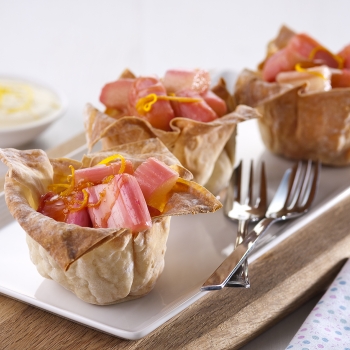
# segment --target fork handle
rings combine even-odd
[[[229,279],[225,286],[227,287],[246,288],[250,288],[250,283],[248,273],[248,263],[247,258],[233,275]],[[250,219],[241,220],[241,218],[238,222],[237,234],[235,247],[241,244],[246,235],[247,235],[250,221]]]
[[[219,290],[223,288],[230,278],[238,269],[251,252],[259,238],[263,236],[273,223],[280,220],[277,218],[263,218],[254,228],[243,240],[241,244],[237,246],[235,250],[231,253],[201,287],[201,291],[215,290]]]

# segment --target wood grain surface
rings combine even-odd
[[[350,198],[349,196],[326,212],[317,220],[304,227],[257,260],[250,264],[250,277],[253,286],[249,289],[227,288],[223,290],[209,293],[147,336],[137,341],[123,340],[86,327],[4,296],[0,294],[0,349],[156,349],[238,349],[295,310],[307,301],[327,288],[350,255]]]

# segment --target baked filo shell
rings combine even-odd
[[[235,94],[236,103],[245,104],[256,108],[262,115],[258,122],[263,142],[270,151],[287,158],[300,160],[305,159],[318,160],[325,164],[335,166],[350,165],[350,88],[335,88],[328,91],[309,92],[306,84],[295,86],[273,82],[267,82],[262,79],[260,70],[255,72],[245,69],[238,77],[235,88]],[[294,33],[286,27],[282,27],[277,38],[269,43],[267,56],[284,47]]]
[[[135,168],[144,160],[151,156],[157,158],[179,172],[181,178],[189,180],[192,176],[158,139],[149,139],[120,146],[107,152],[102,152],[85,156],[81,162],[66,158],[50,159],[43,150],[32,150],[0,149],[0,158],[9,168],[6,176],[4,189],[6,202],[11,213],[25,231],[31,259],[43,277],[54,280],[86,302],[100,305],[111,304],[136,298],[146,294],[151,291],[164,266],[164,257],[170,225],[170,216],[213,212],[220,208],[221,204],[210,192],[192,181],[176,184],[162,215],[152,218],[152,228],[141,232],[133,233],[128,229],[98,228],[88,228],[56,221],[36,211],[42,194],[46,194],[49,184],[65,181],[70,172],[69,165],[73,165],[75,169],[96,165],[101,159],[117,153],[132,161]]]
[[[107,149],[130,142],[156,137],[160,139],[172,153],[176,156],[183,166],[192,172],[195,181],[205,187],[215,195],[226,186],[231,175],[235,160],[235,144],[237,123],[259,117],[259,113],[251,107],[245,106],[235,106],[233,96],[228,91],[224,80],[220,79],[218,84],[211,90],[226,102],[229,113],[211,122],[204,122],[178,117],[171,120],[170,124],[171,132],[155,128],[143,118],[133,116],[119,115],[112,117],[94,108],[91,104],[87,104],[84,113],[85,129],[88,146],[90,150],[101,139],[102,148]],[[122,77],[127,76],[125,72]]]

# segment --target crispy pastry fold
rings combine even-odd
[[[194,182],[186,182],[175,185],[162,215],[152,218],[152,228],[138,233],[133,233],[128,229],[98,228],[88,228],[56,221],[37,212],[40,196],[47,192],[47,186],[54,183],[67,181],[67,176],[70,172],[69,165],[73,165],[75,169],[92,166],[111,154],[119,153],[132,162],[135,168],[144,160],[151,156],[157,158],[178,171],[181,178],[189,181],[192,176],[157,138],[153,138],[120,146],[110,151],[86,155],[81,162],[65,158],[49,159],[44,151],[38,150],[21,151],[14,149],[0,149],[0,158],[9,168],[5,181],[5,198],[10,211],[13,216],[27,233],[27,241],[31,258],[41,275],[56,281],[85,301],[99,305],[116,303],[145,295],[152,289],[164,266],[164,257],[170,225],[170,216],[213,212],[220,208],[222,204],[208,191]]]

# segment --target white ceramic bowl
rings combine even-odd
[[[57,98],[59,107],[50,113],[35,120],[28,121],[11,126],[2,126],[0,123],[0,148],[18,147],[31,141],[38,137],[38,135],[42,132],[58,119],[64,115],[68,106],[68,102],[66,96],[61,92],[45,83],[42,83],[35,80],[28,79],[12,76],[8,76],[0,75],[1,80],[5,79],[5,80],[27,84],[33,87],[38,87],[50,92]]]

